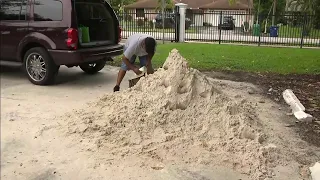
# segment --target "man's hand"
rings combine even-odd
[[[140,75],[142,72],[138,69],[140,68],[134,67],[132,69],[135,73],[136,75]]]
[[[150,63],[147,67],[147,74],[153,74],[154,72],[154,70],[151,64]]]
[[[146,63],[147,70],[147,74],[153,74],[154,73],[154,69],[153,69],[151,61],[154,55],[155,54],[148,54],[147,59],[147,65]]]

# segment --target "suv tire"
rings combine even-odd
[[[104,60],[100,60],[102,61],[98,61],[94,63],[87,63],[80,65],[80,68],[85,72],[88,74],[95,74],[104,68],[106,64],[106,61]]]
[[[58,72],[60,66],[56,65],[49,54],[44,48],[40,47],[30,48],[25,54],[24,57],[24,69],[28,77],[29,81],[36,85],[48,85],[53,83],[56,76]]]

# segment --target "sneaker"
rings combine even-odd
[[[121,88],[117,85],[116,85],[113,90],[114,90],[114,92],[121,90],[119,89]]]

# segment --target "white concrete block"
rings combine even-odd
[[[309,168],[311,172],[311,176],[312,180],[320,180],[320,163],[318,162],[316,162],[314,166]]]
[[[305,111],[305,107],[303,106],[295,95],[292,91],[293,90],[288,89],[283,92],[283,97],[287,104],[290,105],[291,109],[292,109],[293,113],[299,111]]]
[[[303,106],[299,100],[295,95],[292,90],[288,89],[287,89],[282,93],[285,101],[290,107],[292,111],[292,112],[296,118],[300,121],[308,122],[312,122],[313,117],[311,115],[304,112],[305,111],[305,107]]]
[[[300,121],[308,122],[312,122],[313,118],[310,114],[308,114],[303,111],[296,111],[298,112],[294,112],[294,116]]]

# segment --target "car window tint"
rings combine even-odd
[[[26,20],[26,16],[27,2],[26,0],[2,0],[1,3],[0,16],[0,20]]]
[[[92,18],[105,19],[109,18],[108,17],[108,13],[104,4],[98,3],[97,3],[93,5],[92,8]]]
[[[80,2],[82,3],[76,3],[76,6],[77,16],[83,19],[107,19],[111,18],[109,13],[104,4],[100,3],[84,3]]]
[[[57,0],[35,0],[34,5],[34,20],[37,21],[61,21],[63,16],[63,6],[61,1]]]

